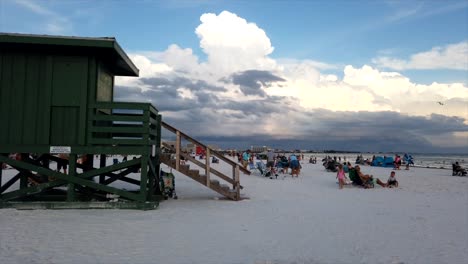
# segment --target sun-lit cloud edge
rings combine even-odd
[[[465,40],[461,42],[447,45],[434,47],[430,50],[416,53],[411,55],[407,59],[395,58],[388,56],[380,56],[372,59],[372,62],[380,68],[384,68],[398,70],[421,70],[446,69],[468,71],[468,41]]]
[[[468,97],[466,85],[461,83],[443,83],[419,84],[397,71],[383,71],[370,65],[333,65],[312,60],[272,59],[273,48],[266,33],[255,25],[225,10],[219,14],[201,15],[201,23],[196,32],[207,58],[203,61],[189,49],[173,44],[163,51],[142,51],[130,53],[130,57],[140,69],[141,78],[117,78],[116,100],[148,101],[155,104],[165,119],[170,121],[202,138],[206,137],[232,139],[248,135],[252,138],[277,141],[292,140],[303,140],[315,145],[324,140],[352,146],[391,148],[391,144],[379,142],[379,138],[385,142],[390,141],[406,148],[418,148],[468,146],[467,130],[468,132]],[[324,73],[330,70],[343,73],[341,77],[336,74]]]

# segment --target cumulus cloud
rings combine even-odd
[[[418,53],[411,55],[409,59],[402,59],[385,56],[375,58],[372,60],[377,66],[397,70],[420,69],[445,69],[468,70],[468,41],[448,45],[443,47],[435,47],[428,51]]]
[[[265,32],[254,23],[250,23],[235,14],[223,10],[219,15],[211,13],[203,14],[200,19],[201,23],[195,31],[200,40],[200,46],[207,55],[208,59],[207,63],[216,68],[219,73],[228,73],[240,71],[246,69],[272,70],[275,66],[275,61],[267,57],[275,50]]]
[[[195,29],[201,45],[208,58],[202,61],[188,48],[171,45],[164,51],[137,52],[129,55],[141,71],[140,78],[116,78],[115,99],[123,101],[150,101],[159,109],[165,121],[200,139],[226,147],[245,147],[259,144],[280,147],[283,143],[291,147],[296,143],[298,148],[337,149],[380,151],[427,151],[435,148],[450,147],[468,147],[468,88],[462,83],[433,83],[429,85],[415,83],[401,73],[381,71],[368,65],[357,67],[350,65],[342,66],[342,77],[332,74],[323,74],[322,70],[333,69],[338,70],[339,66],[307,60],[275,60],[269,57],[274,50],[265,32],[256,25],[230,12],[225,11],[218,14],[205,14],[200,17],[201,24]],[[443,107],[436,102],[444,102]]]

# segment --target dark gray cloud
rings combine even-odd
[[[236,148],[241,149],[253,146],[265,145],[276,148],[321,150],[328,149],[356,151],[393,152],[466,152],[466,148],[446,148],[434,146],[426,137],[438,134],[445,134],[449,135],[454,132],[468,131],[468,126],[464,124],[461,118],[433,115],[429,118],[421,117],[412,117],[393,112],[336,112],[325,110],[318,110],[305,113],[295,113],[303,118],[298,118],[296,126],[301,130],[301,135],[287,138],[279,138],[260,129],[252,122],[252,131],[247,135],[241,134],[230,136],[223,136],[223,124],[218,121],[222,119],[205,120],[201,115],[196,124],[187,123],[169,119],[165,120],[192,134],[198,139],[209,144],[215,144],[225,148]],[[290,118],[291,112],[287,115],[278,115],[276,121],[280,124]],[[224,122],[228,125],[236,118],[243,118],[241,117],[224,116]],[[206,127],[216,127],[220,133],[217,135],[206,131]],[[205,131],[200,129],[205,127]]]
[[[246,95],[257,95],[265,97],[267,95],[263,89],[265,87],[270,87],[272,83],[282,82],[286,80],[280,77],[279,77],[268,71],[252,70],[246,70],[248,71],[239,72],[231,75],[228,79],[224,79],[223,81],[228,82],[232,82],[232,83],[240,86],[240,90]]]
[[[226,91],[226,88],[219,86],[212,85],[202,80],[195,80],[184,77],[176,76],[178,77],[163,77],[145,78],[141,78],[142,83],[154,87],[151,89],[163,89],[167,91],[170,90],[175,90],[179,88],[184,88],[188,89],[192,91],[198,91],[202,90],[207,91]]]
[[[329,149],[354,151],[409,152],[466,152],[467,144],[458,148],[443,148],[432,145],[430,138],[436,136],[452,137],[454,132],[468,132],[468,126],[463,118],[433,114],[429,117],[411,116],[390,111],[374,112],[337,112],[324,109],[306,110],[299,107],[289,98],[265,95],[262,99],[242,101],[222,98],[218,93],[224,91],[223,87],[208,85],[202,81],[193,81],[182,78],[172,80],[168,78],[152,78],[143,80],[149,88],[144,91],[137,87],[117,86],[115,90],[115,101],[126,101],[150,102],[161,112],[164,121],[205,143],[218,145],[224,148],[247,148],[253,145],[265,145],[277,148],[294,149],[311,149],[318,150]],[[184,97],[176,90],[183,87],[191,90],[193,97]],[[296,136],[277,138],[284,130],[293,131]],[[266,129],[270,123],[277,131]],[[256,88],[262,89],[262,84]]]

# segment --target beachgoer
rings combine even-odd
[[[343,165],[341,164],[338,165],[338,170],[336,178],[338,179],[339,185],[339,189],[343,189],[343,187],[345,183],[345,171],[343,169]]]
[[[360,170],[360,166],[357,165],[355,168],[357,174],[361,180],[365,188],[370,188],[373,183],[373,175],[363,174]]]
[[[291,170],[291,175],[293,178],[295,174],[296,176],[297,178],[300,172],[300,167],[299,162],[295,154],[292,154],[289,158]]]
[[[57,156],[61,159],[57,161],[57,172],[60,172],[63,167],[64,174],[67,174],[67,160],[69,159],[69,155],[64,153],[62,153]]]
[[[399,155],[397,153],[395,156],[394,165],[394,169],[399,170],[400,170],[401,163],[401,159]]]
[[[467,174],[466,170],[459,165],[458,161],[454,164],[452,164],[453,171],[452,172],[452,176],[457,176],[455,175],[464,176]]]
[[[245,169],[247,169],[248,163],[249,165],[250,155],[250,150],[246,150],[242,155],[242,164]]]
[[[271,168],[272,167],[274,166],[275,160],[275,156],[274,152],[270,149],[269,151],[268,149],[267,156],[267,164],[266,166]]]
[[[386,183],[382,182],[380,179],[375,180],[377,181],[375,182],[383,187],[393,188],[394,187],[398,187],[398,182],[395,177],[395,171],[392,171],[389,178],[388,179]]]

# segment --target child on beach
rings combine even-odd
[[[381,179],[377,179],[376,183],[382,186],[383,187],[393,188],[394,187],[398,187],[398,182],[395,177],[395,171],[392,171],[389,178],[388,177],[387,184],[379,180]]]
[[[338,179],[339,183],[339,189],[343,189],[343,185],[345,184],[345,173],[343,167],[343,165],[341,164],[338,165],[338,170],[336,178]]]

